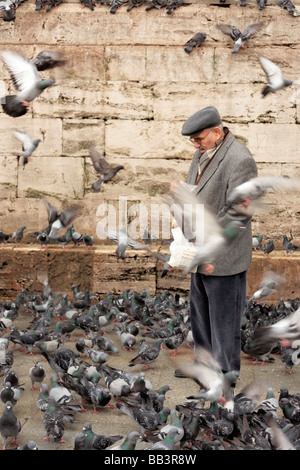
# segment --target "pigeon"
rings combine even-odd
[[[5,384],[4,388],[1,390],[0,395],[1,400],[3,403],[7,403],[9,401],[12,405],[13,407],[18,402],[23,394],[25,389],[23,387],[17,386],[13,387],[10,382],[6,381]]]
[[[274,239],[270,239],[267,243],[263,244],[260,245],[258,249],[259,251],[263,251],[263,252],[265,256],[269,256],[272,251],[274,251],[275,248],[274,243]]]
[[[169,16],[170,15],[183,4],[183,0],[169,0],[169,1],[166,6],[166,12]]]
[[[129,2],[127,3],[129,3],[126,11],[129,12],[134,8],[138,8],[143,5],[144,5],[145,1],[146,0],[129,0]]]
[[[258,290],[249,298],[248,302],[251,302],[253,300],[259,300],[270,295],[271,294],[276,290],[277,285],[284,281],[283,280],[282,276],[281,276],[276,273],[272,271],[267,271],[264,275],[260,283],[260,286]]]
[[[238,211],[244,214],[243,208],[247,209],[251,205],[254,209],[257,207],[262,207],[261,198],[269,192],[267,191],[292,191],[300,189],[300,181],[297,179],[278,176],[259,176],[255,178],[252,178],[233,189],[233,190],[229,195],[226,202],[226,206],[233,206]]]
[[[294,244],[289,240],[288,239],[286,235],[282,235],[283,239],[283,246],[282,244],[284,251],[285,249],[286,255],[292,256],[293,252],[296,251],[300,250],[300,246]]]
[[[260,402],[256,408],[256,410],[259,414],[259,412],[267,413],[271,415],[275,418],[277,418],[277,411],[279,407],[279,403],[277,398],[275,397],[274,392],[272,387],[268,387],[266,395],[264,399],[260,401]]]
[[[114,446],[110,446],[107,450],[119,451],[118,450],[124,451],[128,450],[131,451],[135,450],[136,445],[138,440],[142,439],[142,435],[137,431],[131,431],[126,437],[123,442],[119,444]]]
[[[114,242],[118,244],[116,251],[117,256],[122,258],[124,260],[126,256],[126,249],[129,248],[136,250],[144,250],[146,249],[145,245],[142,244],[134,240],[127,235],[125,226],[123,226],[118,232],[114,230],[105,230],[104,232],[107,237],[108,238]]]
[[[14,241],[16,245],[16,246],[22,243],[24,232],[24,231],[26,228],[26,226],[22,226],[12,234],[12,238]]]
[[[260,246],[264,236],[263,234],[258,234],[256,237],[252,237],[252,247],[256,252],[259,246]]]
[[[39,450],[35,441],[31,440],[28,440],[24,445],[17,447],[17,450],[25,451],[26,450]]]
[[[43,423],[46,430],[46,437],[42,439],[49,441],[51,436],[53,436],[55,442],[65,443],[64,442],[63,438],[65,426],[64,415],[62,411],[56,403],[55,399],[52,397],[48,397],[48,404],[43,416]]]
[[[91,422],[86,422],[83,426],[82,431],[84,438],[82,441],[82,445],[81,450],[104,450],[111,446],[116,442],[124,437],[120,435],[110,436],[100,435],[93,432]]]
[[[189,54],[194,50],[192,49],[197,48],[201,46],[201,45],[205,40],[207,36],[205,33],[197,32],[192,38],[188,40],[184,46],[184,51],[188,54]]]
[[[31,102],[40,95],[47,88],[55,84],[55,79],[48,79],[42,80],[39,75],[36,66],[21,53],[18,53],[14,51],[2,51],[0,55],[11,76],[11,78],[15,87],[19,93],[16,95],[5,96],[2,100],[2,108],[5,113],[13,117],[18,117],[26,114],[28,108]]]
[[[157,430],[160,424],[160,418],[158,413],[153,410],[149,410],[135,406],[132,406],[128,404],[120,403],[116,403],[116,407],[123,413],[130,417],[133,421],[139,424],[141,428],[141,433],[146,436],[146,432],[152,432]]]
[[[92,188],[94,192],[98,192],[101,190],[103,183],[107,183],[112,180],[117,173],[125,167],[122,165],[112,166],[109,164],[104,156],[100,154],[94,146],[92,146],[89,151],[89,154],[93,164],[95,171],[101,176],[96,182],[92,184]]]
[[[57,208],[55,207],[44,198],[44,202],[47,210],[49,227],[46,231],[48,233],[49,239],[57,239],[58,233],[60,230],[68,226],[79,214],[79,208],[76,206],[72,206],[68,208],[63,209],[59,212]]]
[[[296,341],[300,339],[300,306],[296,311],[292,313],[281,319],[272,325],[268,326],[263,326],[256,328],[252,338],[251,338],[249,346],[250,346],[249,350],[253,352],[253,353],[258,352],[263,348],[265,350],[271,350],[277,345],[279,340],[283,339],[291,342],[295,340]]]
[[[36,384],[34,383],[39,383],[41,389],[41,385],[46,375],[45,369],[42,366],[41,362],[37,362],[31,369],[30,367],[29,375],[32,385],[31,390],[33,390],[35,389],[34,385]]]
[[[273,93],[287,87],[294,85],[294,82],[283,77],[282,71],[279,66],[270,60],[262,56],[259,56],[260,63],[263,70],[266,76],[268,83],[262,90],[262,98],[266,97],[269,93]]]
[[[37,139],[33,140],[32,139],[27,133],[15,130],[14,129],[13,133],[16,138],[22,143],[23,158],[22,163],[24,167],[30,160],[30,157],[34,151],[35,151],[41,141],[41,139]]]
[[[130,360],[129,364],[129,367],[133,367],[139,364],[144,364],[145,367],[151,368],[149,364],[153,362],[158,358],[163,340],[159,339],[152,344],[148,344],[146,348],[139,352],[137,356]]]
[[[1,229],[0,232],[0,245],[1,243],[6,244],[9,239],[12,235],[10,234],[5,234]]]
[[[157,451],[163,450],[164,451],[170,451],[174,450],[175,442],[175,440],[178,434],[178,430],[176,428],[174,429],[170,429],[170,430],[163,440],[161,441],[156,442],[149,446],[143,449],[143,450],[148,451],[152,450]]]
[[[293,403],[290,399],[286,398],[281,398],[279,401],[279,405],[285,417],[285,418],[289,419],[291,423],[295,425],[300,423],[300,408],[299,403]]]
[[[159,261],[163,263],[163,268],[161,276],[163,278],[173,269],[168,263],[171,257],[169,254],[159,253],[161,252],[155,252],[148,249],[149,250],[147,250],[149,254],[157,259],[157,261]]]
[[[127,3],[129,1],[127,0],[112,0],[110,7],[110,13],[112,14],[114,14],[118,11],[116,10],[122,6],[122,5]]]
[[[245,47],[246,42],[250,39],[254,37],[257,33],[261,31],[265,24],[261,22],[259,23],[255,23],[248,26],[241,32],[238,27],[227,24],[217,24],[217,28],[225,34],[230,36],[234,42],[234,46],[231,54],[236,54],[241,47]]]
[[[111,352],[117,355],[119,355],[119,351],[117,347],[115,345],[112,339],[105,335],[100,333],[96,338],[96,344],[100,350],[108,352]]]
[[[14,445],[18,446],[17,442],[17,438],[20,432],[22,427],[19,419],[15,415],[13,409],[12,402],[6,402],[4,411],[0,420],[0,432],[2,437],[3,445],[3,450],[7,449],[6,448],[6,442],[9,437],[13,437],[14,439],[13,443],[10,445],[14,446]]]
[[[94,245],[94,237],[90,235],[83,235],[83,242],[87,250],[88,249],[92,249]]]
[[[3,15],[3,20],[6,21],[14,21],[15,19],[15,8],[14,1],[12,0],[1,0],[0,3],[0,10],[2,11]]]
[[[165,438],[168,434],[170,430],[174,429],[178,432],[175,433],[174,439],[174,443],[180,442],[184,435],[184,430],[183,425],[181,421],[177,415],[176,410],[171,410],[170,415],[170,422],[161,427],[157,435],[160,440],[166,439]]]
[[[296,364],[299,364],[300,350],[299,345],[298,348],[294,349],[295,348],[286,348],[282,347],[281,350],[281,360],[285,367],[286,373],[291,374],[293,369]]]
[[[32,61],[36,67],[38,71],[42,71],[51,69],[55,67],[60,67],[66,64],[67,61],[65,59],[63,55],[60,51],[52,50],[41,50],[37,55]]]
[[[64,373],[68,371],[70,364],[77,360],[79,356],[79,353],[75,351],[69,349],[59,348],[54,353],[50,354],[43,351],[41,351],[42,356],[43,355],[54,372],[58,374],[59,377]]]
[[[258,6],[260,11],[264,10],[266,8],[267,0],[256,0]]]
[[[289,0],[276,0],[276,3],[284,9],[286,9],[290,15],[295,17],[300,15],[299,11],[298,11],[293,3]]]
[[[132,348],[132,346],[136,343],[136,339],[135,336],[130,333],[126,331],[122,331],[118,326],[115,326],[114,329],[122,344],[123,349],[126,350],[133,351]]]
[[[79,1],[83,8],[86,7],[90,9],[92,11],[94,11],[95,7],[95,6],[92,0],[79,0]]]
[[[213,265],[214,260],[223,255],[241,230],[245,227],[239,220],[235,219],[230,221],[225,227],[221,227],[216,214],[197,196],[187,188],[185,184],[180,183],[176,187],[172,197],[164,197],[164,200],[174,214],[174,217],[186,240],[190,242],[194,250],[191,254],[192,260],[188,266],[184,269],[183,276],[185,276],[199,266],[202,266],[205,270]],[[202,212],[201,217],[199,213],[200,207]]]
[[[234,403],[234,407],[233,411],[241,416],[245,414],[246,415],[252,413],[258,405],[259,398],[263,390],[264,386],[261,382],[253,381],[246,385],[240,392],[235,395],[233,399]]]
[[[269,419],[268,421],[270,429],[271,438],[271,442],[274,449],[283,451],[290,450],[297,450],[296,448],[287,436],[287,435],[277,424],[275,420],[276,419]]]
[[[192,363],[183,363],[179,364],[179,369],[188,377],[192,378],[203,387],[196,396],[189,396],[188,399],[196,399],[211,402],[224,402],[224,399],[232,385],[238,380],[238,372],[234,371],[224,374],[219,363],[209,351],[201,347],[197,347],[196,352],[196,360]]]
[[[150,0],[145,10],[147,11],[153,9],[153,8],[160,9],[165,8],[167,6],[168,2],[168,0]]]

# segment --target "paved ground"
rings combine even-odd
[[[16,346],[14,354],[14,363],[13,367],[25,389],[23,396],[14,409],[15,414],[20,419],[23,426],[18,438],[19,445],[23,445],[30,439],[35,441],[39,449],[48,450],[73,450],[75,435],[81,430],[83,424],[87,421],[91,421],[94,432],[99,434],[112,435],[120,434],[124,436],[133,430],[139,430],[136,424],[118,410],[107,407],[100,410],[98,414],[93,414],[93,406],[85,404],[87,411],[78,415],[76,423],[66,425],[64,436],[65,444],[42,440],[46,436],[43,424],[43,416],[37,407],[38,390],[30,390],[31,385],[28,373],[34,363],[42,358],[46,373],[46,383],[50,384],[50,377],[53,372],[36,349],[34,349],[35,355],[28,355],[21,351],[19,346]],[[176,361],[193,359],[193,352],[185,344],[180,348],[178,356],[173,357],[170,350],[162,350],[159,357],[153,364],[153,368],[146,371],[146,377],[152,384],[154,388],[167,384],[172,388],[167,394],[166,405],[173,409],[176,404],[185,402],[186,396],[198,392],[198,387],[191,379],[180,379],[174,377],[174,370],[176,366]],[[243,355],[241,374],[237,387],[237,391],[253,380],[264,381],[266,388],[271,385],[276,395],[281,386],[287,386],[291,392],[299,392],[300,367],[296,366],[292,374],[288,376],[285,372],[279,356],[275,356],[275,362],[262,365],[251,365],[250,361]],[[128,369],[128,362],[133,356],[133,352],[123,351],[117,337],[108,329],[109,333],[120,350],[120,356],[111,354],[108,361],[110,366],[132,371],[137,374],[144,370],[143,365]],[[30,319],[25,314],[16,320],[18,326],[27,325]],[[75,348],[75,342],[68,342],[65,346],[71,349]],[[76,341],[81,335],[77,331],[73,336]],[[139,443],[137,448],[145,448],[145,443]],[[4,404],[0,402],[0,415],[4,408]],[[110,402],[114,404],[114,399]]]

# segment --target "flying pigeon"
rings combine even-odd
[[[183,184],[178,184],[176,187],[172,197],[165,197],[164,200],[169,206],[170,210],[173,214],[175,219],[185,238],[193,248],[192,258],[190,263],[184,270],[184,276],[201,265],[204,270],[213,265],[215,259],[224,254],[239,232],[245,227],[239,220],[235,219],[231,220],[225,227],[221,227],[216,214],[197,196]],[[199,214],[199,207],[203,212],[203,216]]]
[[[61,52],[56,50],[42,50],[42,51],[37,54],[37,55],[32,61],[36,67],[38,71],[42,71],[54,68],[55,67],[60,67],[66,64],[66,60]]]
[[[92,188],[95,192],[99,192],[102,187],[103,183],[106,183],[113,179],[116,174],[125,167],[122,164],[114,167],[109,164],[104,156],[100,154],[93,145],[90,149],[89,154],[93,164],[95,171],[101,176],[96,182],[92,184]]]
[[[262,93],[262,97],[266,96],[270,93],[274,93],[286,87],[294,85],[294,83],[292,80],[288,80],[283,77],[282,71],[279,66],[270,60],[262,56],[259,56],[260,63],[263,70],[266,76],[268,83],[268,85],[263,88]]]
[[[116,251],[117,256],[123,258],[121,259],[125,259],[126,255],[126,251],[127,247],[136,250],[144,250],[146,249],[145,245],[142,244],[134,240],[127,235],[125,226],[123,226],[118,232],[114,230],[105,230],[104,232],[107,237],[108,238],[114,242],[118,244]]]
[[[197,48],[201,46],[201,45],[205,40],[207,36],[205,33],[197,32],[192,38],[187,41],[184,47],[184,51],[188,54],[190,54],[194,48]]]
[[[300,15],[299,11],[298,11],[293,3],[289,0],[276,0],[276,3],[284,9],[286,9],[290,15],[295,17]]]
[[[199,399],[211,402],[222,402],[227,395],[231,385],[237,381],[238,376],[238,372],[234,371],[224,374],[219,363],[210,352],[201,347],[197,347],[196,352],[196,360],[192,363],[183,363],[179,364],[179,369],[188,377],[193,379],[203,387],[196,396],[186,397],[189,399]]]
[[[78,216],[79,212],[79,208],[75,206],[72,206],[68,208],[62,209],[59,213],[58,209],[51,204],[45,199],[44,200],[48,214],[48,218],[49,228],[45,230],[48,234],[49,239],[57,239],[59,231],[67,226]]]
[[[283,281],[283,280],[282,276],[281,276],[276,273],[272,271],[265,273],[260,283],[260,288],[249,298],[249,302],[253,300],[259,300],[269,295],[275,291],[277,285]]]
[[[29,134],[20,131],[14,130],[13,133],[16,138],[21,142],[22,146],[23,155],[23,159],[22,163],[24,167],[30,160],[30,157],[32,154],[36,149],[41,141],[41,139],[37,139],[33,140],[32,139]]]
[[[249,208],[252,212],[257,207],[264,207],[261,198],[270,191],[277,192],[282,191],[295,191],[300,189],[300,181],[296,178],[291,178],[280,176],[260,176],[252,178],[233,189],[233,190],[229,195],[226,202],[226,206],[233,206],[238,211],[245,214]]]
[[[0,55],[11,76],[14,85],[18,92],[18,95],[9,95],[2,98],[2,108],[5,113],[13,117],[18,117],[26,114],[31,102],[40,95],[47,88],[55,84],[55,79],[48,79],[42,80],[38,73],[36,66],[21,53],[18,53],[14,51],[2,51]]]
[[[255,23],[248,26],[241,32],[238,27],[227,24],[217,24],[217,28],[225,34],[230,36],[234,42],[234,46],[231,54],[236,54],[241,47],[245,47],[246,42],[257,34],[264,27],[264,23],[260,23]]]

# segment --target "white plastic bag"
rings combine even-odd
[[[169,249],[170,249],[171,256],[168,264],[173,267],[178,267],[185,268],[189,267],[196,254],[197,250],[194,245],[185,238],[181,229],[178,225],[177,227],[171,229],[173,235],[174,241],[170,245]],[[197,272],[197,268],[190,272]]]

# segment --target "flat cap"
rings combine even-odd
[[[193,136],[198,134],[205,129],[211,128],[220,125],[222,122],[221,116],[216,108],[212,106],[207,107],[202,109],[197,112],[188,118],[183,125],[182,130],[182,135],[187,136]]]

